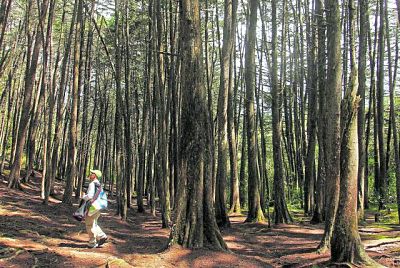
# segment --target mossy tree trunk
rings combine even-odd
[[[358,87],[358,74],[357,65],[355,59],[355,43],[354,39],[355,35],[355,8],[352,0],[348,1],[349,15],[350,53],[351,71],[349,85],[347,89],[345,98],[343,99],[341,113],[341,139],[340,170],[341,174],[340,181],[340,193],[339,202],[331,244],[331,260],[335,263],[347,263],[359,265],[363,267],[379,267],[379,265],[369,258],[362,245],[358,230],[358,214],[357,210],[358,194],[358,168],[359,164],[358,139],[358,122],[357,117],[360,98],[356,95]]]

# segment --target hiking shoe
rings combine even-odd
[[[100,245],[97,243],[93,244],[89,244],[88,247],[89,248],[96,248]]]
[[[98,246],[100,246],[104,244],[104,242],[105,244],[108,239],[107,235],[106,237],[100,238],[98,241]]]

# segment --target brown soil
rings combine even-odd
[[[164,267],[313,267],[325,267],[329,260],[329,253],[319,255],[315,251],[323,231],[323,225],[298,224],[282,225],[269,228],[264,224],[256,224],[244,223],[245,217],[241,215],[231,216],[232,228],[221,230],[231,252],[225,253],[206,250],[192,250],[176,247],[165,250],[170,230],[160,228],[161,224],[159,215],[154,216],[148,213],[143,214],[137,213],[136,209],[130,209],[127,222],[122,221],[114,215],[114,205],[111,200],[111,208],[103,213],[98,223],[109,236],[109,241],[100,248],[90,249],[86,247],[88,237],[83,223],[77,222],[71,215],[78,205],[68,206],[53,198],[48,206],[43,205],[39,196],[40,177],[34,177],[31,182],[23,186],[24,191],[8,189],[4,181],[0,180],[0,267]],[[400,226],[389,226],[391,229],[366,227],[360,228],[361,234],[368,253],[374,260],[388,267],[400,267]]]

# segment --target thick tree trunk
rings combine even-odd
[[[341,150],[341,164],[340,193],[339,203],[331,245],[331,260],[335,263],[350,263],[360,265],[363,267],[378,267],[380,266],[368,257],[362,245],[358,230],[357,198],[358,156],[357,119],[357,110],[359,99],[356,95],[356,90],[358,82],[356,67],[353,67],[348,93],[343,102],[343,116],[342,114],[343,124]]]
[[[176,211],[176,223],[171,232],[169,244],[178,244],[190,248],[200,248],[206,246],[220,250],[228,249],[218,229],[213,208],[210,161],[212,158],[210,154],[210,127],[206,101],[206,97],[202,74],[203,70],[202,63],[200,16],[198,0],[184,0],[180,3],[182,8],[181,21],[182,36],[181,34],[182,76],[182,132],[180,146],[180,171],[178,191],[178,201]]]
[[[332,241],[331,242],[331,261],[338,263],[349,263],[364,266],[377,267],[381,266],[368,257],[362,245],[358,230],[358,214],[357,210],[358,194],[358,169],[359,165],[358,138],[358,122],[357,118],[359,101],[359,96],[356,95],[358,90],[358,74],[357,65],[355,59],[355,8],[352,0],[348,2],[349,14],[350,50],[351,73],[350,79],[345,98],[342,103],[341,117],[341,132],[340,177],[340,193],[338,209],[336,217]]]

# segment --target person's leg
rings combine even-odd
[[[96,247],[97,245],[96,241],[95,226],[97,218],[93,217],[96,215],[91,215],[93,216],[86,216],[85,223],[86,229],[89,236],[89,242],[88,246],[91,247]]]
[[[95,216],[95,225],[94,223],[95,228],[94,232],[96,236],[97,240],[99,244],[99,245],[104,243],[107,239],[107,236],[102,230],[98,224],[98,219],[101,214],[99,210],[94,216]]]

